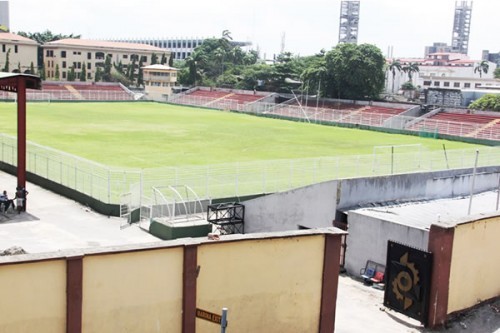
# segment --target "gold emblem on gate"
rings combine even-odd
[[[399,272],[395,278],[392,283],[393,291],[397,299],[403,302],[404,306],[404,310],[406,310],[413,305],[413,301],[407,294],[412,288],[418,284],[419,280],[418,271],[415,267],[414,263],[408,262],[408,252],[401,257],[399,262],[410,271],[403,271]]]

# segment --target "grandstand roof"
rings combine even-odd
[[[1,41],[20,42],[27,44],[30,44],[37,45],[39,44],[35,41],[30,39],[13,33],[7,32],[3,32],[1,33],[0,34],[0,39]]]
[[[462,197],[397,204],[385,205],[357,209],[350,211],[356,213],[399,224],[421,229],[429,229],[432,224],[438,223],[448,225],[456,225],[463,221],[467,218],[468,208],[470,197]],[[495,213],[496,207],[497,194],[494,190],[482,193],[473,196],[471,214],[476,215],[485,215]]]
[[[75,39],[63,39],[47,43],[43,46],[68,46],[89,48],[106,49],[122,49],[142,51],[151,51],[161,53],[166,53],[170,52],[164,49],[149,45],[145,44],[131,43],[119,42],[99,41],[95,40]]]

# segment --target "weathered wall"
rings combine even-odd
[[[459,170],[450,170],[446,171],[417,173],[389,176],[342,180],[338,205],[338,209],[344,209],[368,204],[376,202],[404,201],[413,200],[446,198],[469,194],[472,177],[472,169],[461,169]],[[500,172],[500,167],[486,167],[482,168],[478,168],[475,183],[475,192],[477,193],[496,188],[498,181],[498,172]]]
[[[31,332],[44,333],[61,333],[66,332],[66,260],[52,260],[32,263],[22,263],[14,265],[0,266],[0,332],[17,333]]]
[[[422,249],[427,249],[428,237],[428,231],[391,222],[386,221],[370,216],[365,215],[361,212],[349,211],[349,234],[347,238],[347,253],[345,267],[348,272],[354,275],[359,275],[360,269],[365,267],[367,260],[372,260],[385,266],[387,254],[387,246],[388,240],[398,241],[411,246]]]
[[[120,253],[112,255],[103,255],[84,257],[83,293],[84,297],[83,308],[83,332],[89,333],[110,332],[181,332],[182,287],[183,275],[183,249],[179,248]]]
[[[222,307],[229,307],[229,331],[234,332],[317,332],[321,294],[321,286],[324,246],[324,238],[319,235],[297,239],[285,239],[259,240],[237,243],[220,244],[219,246],[201,245],[198,251],[198,264],[200,268],[198,279],[197,306],[205,310],[218,313]],[[220,327],[206,321],[197,320],[197,332],[220,332]]]
[[[485,218],[472,222],[460,224],[455,228],[453,246],[449,287],[448,310],[448,314],[469,308],[483,301],[500,296],[500,216]]]
[[[308,228],[314,228],[331,227],[335,216],[337,192],[337,181],[332,181],[313,185],[289,191],[283,192],[261,197],[243,202],[245,206],[245,233],[297,230],[299,225]]]
[[[220,241],[212,241],[205,238],[187,239],[143,245],[124,246],[109,248],[58,252],[53,254],[0,257],[0,332],[84,333],[147,332],[194,332],[197,326],[199,332],[219,332],[221,327],[196,317],[196,308],[219,314],[223,306],[229,308],[230,331],[242,332],[332,332],[334,327],[336,295],[338,282],[341,236],[345,233],[334,229],[324,229],[265,234],[223,236]]]

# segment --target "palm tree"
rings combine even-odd
[[[412,82],[413,73],[415,73],[419,72],[419,67],[417,63],[415,62],[410,62],[409,64],[403,67],[402,68],[403,72],[408,73],[409,81],[409,82],[413,83]]]
[[[388,68],[389,72],[392,72],[393,81],[392,82],[392,92],[394,95],[394,89],[396,72],[401,72],[402,69],[402,65],[399,59],[395,59],[397,60],[392,61],[389,66]]]
[[[482,73],[483,73],[487,74],[489,69],[489,65],[488,61],[484,60],[483,60],[475,67],[474,72],[475,74],[477,71],[482,79]]]

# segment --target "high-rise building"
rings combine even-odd
[[[357,44],[358,38],[358,30],[360,11],[360,1],[342,1],[341,4],[339,30],[339,43],[350,43]]]
[[[9,31],[10,27],[9,16],[9,2],[7,1],[0,1],[0,31]]]
[[[469,40],[471,22],[472,6],[472,0],[469,5],[469,1],[456,1],[455,7],[454,20],[453,32],[452,37],[452,46],[453,52],[468,54]]]

